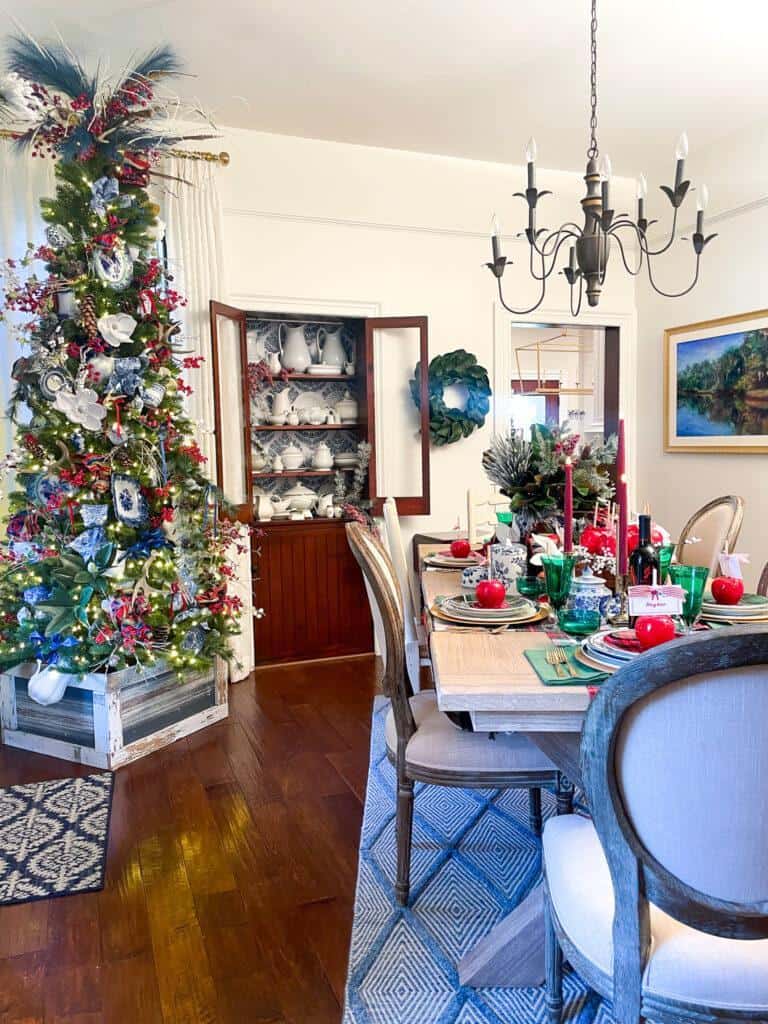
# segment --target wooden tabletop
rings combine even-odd
[[[525,650],[549,646],[553,643],[543,631],[511,630],[501,634],[448,631],[432,633],[430,639],[433,672],[439,705],[442,710],[464,710],[470,712],[476,729],[484,731],[579,732],[590,701],[588,690],[584,684],[544,686],[524,655]]]

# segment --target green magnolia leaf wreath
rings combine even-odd
[[[479,365],[475,356],[462,349],[436,356],[430,361],[428,372],[430,419],[429,429],[431,442],[437,446],[453,443],[469,435],[477,428],[482,426],[489,411],[491,391],[487,370]],[[444,389],[452,385],[463,385],[469,393],[464,408],[449,408],[444,401]],[[421,387],[421,364],[417,362],[413,379],[409,382],[411,394],[416,406],[420,409]]]

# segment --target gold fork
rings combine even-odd
[[[560,655],[560,649],[556,647],[546,649],[545,656],[546,662],[555,669],[557,676],[561,678],[568,678],[562,666],[562,661]]]
[[[576,674],[571,664],[566,649],[560,646],[554,647],[554,651],[557,661],[560,665],[564,666],[568,674],[572,678],[577,678]]]

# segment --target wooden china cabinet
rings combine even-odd
[[[260,548],[260,558],[254,557],[254,606],[265,608],[265,618],[253,621],[257,664],[358,654],[373,651],[373,626],[361,573],[347,545],[343,519],[325,515],[339,473],[346,489],[354,471],[348,460],[363,440],[372,446],[364,494],[378,515],[385,497],[396,494],[401,515],[429,514],[428,378],[422,374],[421,410],[416,410],[407,385],[417,361],[428,364],[426,317],[366,318],[246,310],[212,301],[210,305],[213,358],[217,480],[240,520],[257,526],[264,534],[253,548]],[[275,364],[287,348],[281,340],[292,331],[294,350],[302,331],[312,365],[274,378],[273,384],[257,379],[252,367],[263,360]],[[329,331],[342,340],[347,366],[325,370],[321,345]],[[309,518],[291,518],[285,506],[295,502],[296,484],[316,494],[318,503]],[[256,498],[269,497],[268,509],[279,509],[268,521],[256,517]],[[301,451],[299,468],[274,467],[272,462],[289,448],[294,463]],[[332,410],[351,399],[357,403],[357,416],[341,419]],[[285,390],[279,404],[290,409],[290,423],[273,414],[276,397]],[[313,466],[321,445],[327,462],[329,448],[335,465],[331,468]]]

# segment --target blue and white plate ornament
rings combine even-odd
[[[43,397],[49,401],[54,401],[61,390],[72,387],[72,380],[66,372],[60,367],[52,367],[42,372],[39,378],[38,387]]]
[[[140,487],[139,481],[135,478],[125,474],[112,474],[111,482],[113,503],[116,516],[124,524],[133,527],[140,526],[147,522],[149,513],[148,505]]]
[[[40,503],[45,504],[52,498],[62,494],[71,494],[72,486],[63,481],[54,473],[37,474],[25,489],[30,497]]]
[[[14,561],[21,562],[34,563],[40,561],[41,557],[41,551],[38,545],[28,541],[14,540],[9,542],[9,551]]]
[[[129,287],[133,278],[133,262],[125,249],[116,248],[111,250],[96,247],[92,256],[92,264],[95,275],[105,284],[116,291],[122,291]]]
[[[102,526],[95,526],[85,530],[68,544],[69,547],[82,557],[85,562],[93,560],[99,550],[106,542],[106,533]]]
[[[85,527],[104,526],[108,519],[109,506],[106,504],[84,504],[80,506],[80,515]]]

